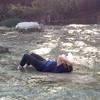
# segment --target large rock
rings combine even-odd
[[[38,22],[22,22],[18,23],[15,27],[15,29],[19,30],[20,31],[41,31],[42,27],[41,26]]]

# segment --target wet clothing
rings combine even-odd
[[[29,54],[25,54],[22,59],[20,63],[21,66],[24,66],[26,64],[34,66],[36,69],[37,70],[43,72],[50,72],[59,73],[70,72],[68,71],[67,68],[66,68],[62,65],[64,64],[57,66],[57,62],[52,60],[47,60],[38,55],[34,53],[30,54],[29,56]],[[71,72],[73,69],[71,69],[71,70],[70,73]]]

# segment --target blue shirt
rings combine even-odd
[[[60,73],[68,72],[66,68],[62,65],[57,66],[57,62],[52,60],[49,60],[45,62],[41,65],[41,71],[45,72],[49,72]]]

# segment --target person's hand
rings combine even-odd
[[[67,59],[65,59],[65,57],[61,55],[60,55],[57,60],[57,65],[65,64],[72,65],[72,63]]]
[[[60,55],[57,59],[57,65],[65,64],[65,59]]]

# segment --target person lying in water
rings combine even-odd
[[[71,62],[67,59],[67,56],[63,55],[58,56],[57,60],[47,60],[40,56],[40,55],[33,53],[29,54],[24,54],[24,55],[21,60],[20,63],[20,64],[17,69],[21,70],[24,69],[25,64],[26,65],[30,66],[28,65],[32,65],[37,71],[46,72],[61,73],[69,73],[73,71],[73,66]]]

